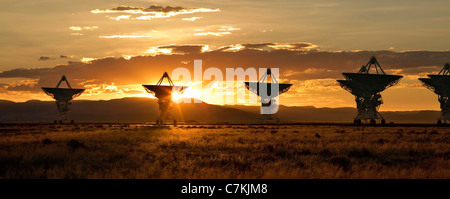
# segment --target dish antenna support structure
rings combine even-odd
[[[259,120],[259,123],[268,123],[272,121],[279,123],[280,121],[278,117],[272,112],[265,113],[264,108],[270,107],[274,103],[278,103],[275,98],[288,91],[292,85],[292,84],[279,83],[276,79],[272,74],[271,68],[268,68],[265,73],[258,82],[244,82],[247,89],[260,97],[261,107],[261,112],[262,116]],[[267,94],[261,93],[260,94],[261,90],[263,93],[265,89]],[[272,89],[275,90],[275,93],[272,93]]]
[[[45,87],[40,88],[47,94],[56,100],[57,109],[59,113],[58,116],[57,120],[55,120],[55,124],[58,120],[60,124],[64,121],[68,121],[69,117],[68,113],[70,109],[68,105],[71,105],[71,100],[79,96],[86,89],[73,89],[70,85],[64,74],[61,79],[58,83],[55,88]],[[62,82],[66,83],[68,88],[60,88],[60,86]],[[73,120],[71,120],[71,123],[73,123]]]
[[[426,75],[430,78],[419,78],[419,79],[423,84],[425,87],[431,90],[438,95],[438,100],[440,104],[441,111],[441,115],[438,119],[438,124],[442,124],[442,122],[446,124],[450,119],[450,99],[449,101],[450,93],[450,64],[446,63],[439,73],[437,74],[439,75]]]
[[[403,76],[395,75],[387,75],[382,68],[375,57],[371,57],[369,61],[366,65],[362,66],[358,73],[342,73],[346,80],[337,80],[341,87],[353,94],[357,105],[357,114],[354,120],[354,124],[361,124],[363,119],[364,121],[370,120],[370,124],[376,124],[376,119],[381,119],[381,124],[385,124],[385,120],[382,115],[378,112],[380,105],[384,103],[381,96],[381,92],[390,87],[398,83]],[[370,73],[371,69],[377,73]]]
[[[172,93],[174,92],[183,93],[187,87],[188,86],[174,86],[174,85],[167,72],[165,72],[158,82],[154,85],[142,85],[146,90],[148,92],[155,96],[158,100],[159,110],[160,110],[160,114],[156,121],[156,124],[164,124],[165,121],[172,119],[175,126],[177,122],[175,118],[171,113],[171,109],[173,108]],[[167,80],[169,84],[170,85],[161,85],[165,78]]]

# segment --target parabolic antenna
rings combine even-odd
[[[402,76],[396,75],[386,75],[384,71],[379,64],[375,57],[371,57],[370,61],[364,66],[362,66],[358,73],[342,73],[346,80],[337,80],[341,87],[355,95],[355,100],[357,104],[357,114],[354,120],[354,124],[360,124],[362,120],[370,120],[370,124],[375,124],[377,119],[381,119],[381,123],[385,125],[385,121],[381,114],[377,111],[383,102],[381,96],[381,92],[390,87],[398,83]],[[375,70],[377,74],[370,74],[370,69]]]
[[[247,89],[259,96],[260,96],[259,89],[260,91],[260,84],[262,87],[262,84],[266,84],[267,91],[267,95],[271,96],[272,92],[271,94],[272,85],[274,85],[274,87],[278,86],[274,84],[278,84],[279,91],[278,93],[274,93],[274,96],[272,97],[276,97],[288,91],[292,85],[293,84],[287,84],[271,83],[267,83],[251,82],[244,82]],[[256,85],[253,87],[249,85],[253,84],[253,83]]]
[[[175,86],[167,73],[168,72],[165,72],[158,82],[154,85],[142,85],[146,90],[148,92],[155,96],[158,100],[160,115],[156,121],[156,124],[164,124],[164,122],[168,119],[172,119],[175,126],[176,124],[176,119],[171,115],[170,110],[173,108],[172,95],[173,92],[183,93],[188,87],[189,86]],[[161,85],[164,79],[168,80],[169,85]]]
[[[161,99],[167,99],[172,98],[172,92],[175,91],[181,94],[182,93],[184,92],[187,87],[188,86],[175,86],[157,85],[143,85],[147,92],[148,92],[155,96],[156,98]]]
[[[275,98],[284,93],[288,91],[293,84],[278,83],[275,77],[273,77],[271,70],[267,69],[266,73],[264,74],[258,82],[244,82],[247,89],[260,97],[261,105],[261,111],[262,117],[259,122],[261,123],[269,122],[275,120],[278,124],[280,121],[275,114],[269,111],[265,113],[264,109],[271,106],[273,102],[274,103],[278,103]]]
[[[80,95],[86,89],[80,89],[62,88],[54,88],[42,87],[42,90],[48,95],[52,97],[56,100],[67,101],[69,101]]]
[[[441,114],[439,119],[438,120],[438,124],[441,124],[442,122],[447,123],[450,119],[450,99],[449,101],[450,93],[450,64],[446,63],[439,73],[437,74],[439,75],[426,75],[430,78],[419,78],[419,79],[423,84],[426,87],[431,90],[438,95],[438,101],[440,102]]]
[[[69,120],[68,116],[69,106],[71,104],[70,101],[76,97],[77,97],[86,89],[73,89],[64,75],[63,75],[61,79],[55,88],[46,87],[42,87],[42,90],[48,95],[55,99],[56,101],[57,108],[59,113],[58,118],[60,124],[64,121],[68,121]],[[68,88],[59,88],[62,82],[64,82],[67,84]]]

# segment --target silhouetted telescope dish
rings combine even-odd
[[[247,89],[259,96],[260,96],[260,89],[259,89],[262,84],[266,84],[267,92],[267,96],[273,97],[277,97],[277,96],[282,94],[288,91],[292,85],[293,84],[277,83],[270,83],[252,82],[244,82]],[[278,84],[278,90],[279,90],[278,94],[277,94],[273,96],[271,94],[271,87],[273,86],[277,86]]]
[[[71,88],[71,87],[65,76],[63,75],[57,86],[53,88],[49,87],[43,87],[41,88],[45,93],[53,98],[58,101],[69,101],[80,95],[86,89],[75,89]],[[62,82],[66,82],[68,88],[59,88]]]
[[[434,92],[439,95],[446,96],[450,94],[450,75],[426,75],[430,78],[419,78],[419,79],[426,87]]]
[[[261,78],[258,82],[244,82],[246,88],[257,95],[260,96],[260,87],[265,84],[266,85],[267,93],[267,97],[271,97],[274,98],[288,91],[292,84],[278,83],[278,82],[275,77],[272,76],[272,71],[269,69],[267,69],[266,72]],[[272,86],[277,87],[278,85],[278,93],[272,96],[271,94],[272,88]]]
[[[80,89],[62,88],[54,88],[42,87],[42,90],[48,95],[52,97],[56,100],[65,101],[69,101],[76,97],[77,97],[86,89]]]
[[[153,94],[156,98],[161,99],[170,99],[172,96],[172,92],[175,91],[181,94],[182,93],[189,87],[187,86],[179,86],[161,85],[143,85],[143,86],[147,91],[148,92]]]
[[[58,83],[55,88],[47,87],[43,87],[41,88],[46,94],[50,96],[56,100],[57,109],[58,109],[59,113],[58,120],[61,125],[63,120],[64,121],[68,120],[68,113],[70,109],[69,106],[71,104],[70,101],[81,94],[85,89],[73,89],[70,85],[66,77],[63,75],[61,79]],[[68,88],[59,88],[62,82],[66,83]],[[73,120],[70,122],[73,123]],[[57,120],[55,120],[56,124]]]
[[[355,96],[356,107],[357,109],[357,114],[354,120],[354,124],[361,124],[361,120],[370,120],[370,124],[376,124],[376,119],[381,119],[381,123],[385,125],[385,121],[383,117],[378,111],[379,107],[384,103],[381,96],[381,92],[390,87],[398,83],[402,77],[398,75],[387,75],[376,59],[375,57],[371,57],[369,61],[366,65],[363,65],[357,73],[342,73],[346,80],[337,80],[340,86]],[[377,73],[370,73],[371,69]]]
[[[180,93],[180,94],[184,92],[188,86],[175,86],[167,73],[168,72],[165,72],[158,82],[154,85],[142,85],[146,90],[148,92],[154,95],[156,98],[161,99],[171,99],[172,97],[172,92],[174,91]],[[164,79],[168,79],[169,85],[161,85]]]
[[[170,111],[173,107],[172,96],[172,92],[182,93],[189,87],[187,86],[175,86],[167,73],[168,72],[165,72],[158,82],[154,85],[142,85],[146,90],[148,92],[152,94],[158,99],[158,103],[160,112],[160,115],[156,121],[156,125],[163,124],[164,124],[167,119],[172,119],[175,126],[177,123],[175,118],[170,112]],[[169,85],[161,85],[164,79],[168,79]]]
[[[280,122],[280,120],[275,114],[278,109],[278,103],[276,97],[288,91],[293,84],[279,83],[275,77],[274,77],[270,68],[268,68],[265,73],[261,77],[258,82],[244,82],[246,88],[260,97],[261,107],[261,117],[258,121],[261,123],[273,121]],[[265,94],[260,92],[266,92]],[[272,93],[272,91],[275,92],[277,93]]]
[[[446,63],[445,65],[438,74],[439,75],[428,75],[429,78],[419,78],[419,79],[423,84],[426,87],[431,90],[438,95],[438,100],[440,104],[441,112],[441,114],[438,120],[438,124],[441,124],[442,122],[447,123],[450,119],[450,64]]]
[[[350,92],[354,94],[357,93],[367,92],[372,93],[377,93],[382,91],[391,86],[395,85],[403,76],[396,75],[374,74],[349,73],[342,73],[346,80],[337,80],[343,88]]]

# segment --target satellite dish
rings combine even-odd
[[[69,120],[68,116],[69,106],[71,104],[70,101],[75,98],[79,96],[86,89],[73,89],[64,75],[63,75],[61,79],[55,88],[47,87],[42,87],[41,89],[48,95],[55,99],[56,101],[57,108],[59,113],[58,118],[60,124],[64,121],[68,121]],[[62,82],[64,82],[67,84],[68,88],[59,88]],[[71,122],[73,123],[73,119]]]
[[[423,84],[425,87],[431,90],[438,95],[438,101],[440,102],[441,114],[438,120],[438,124],[442,124],[442,122],[447,123],[447,121],[450,121],[450,99],[449,101],[450,93],[450,64],[446,63],[439,73],[437,74],[439,75],[426,75],[430,78],[419,78],[419,79]]]
[[[288,91],[293,84],[278,83],[275,77],[273,77],[270,69],[267,69],[266,73],[264,74],[258,82],[244,82],[247,89],[260,97],[261,105],[261,110],[265,107],[271,106],[271,104],[275,102],[275,98],[284,93]],[[274,114],[266,114],[262,111],[262,117],[258,122],[263,123],[269,122],[274,120],[278,123],[280,122],[279,118]],[[278,88],[276,93],[272,93],[272,86],[274,89]],[[267,93],[260,93],[261,91]]]
[[[378,111],[379,107],[383,102],[381,96],[381,92],[390,87],[398,83],[402,77],[398,75],[386,75],[384,71],[374,56],[369,61],[366,65],[362,66],[358,73],[342,73],[346,80],[337,80],[341,87],[355,95],[355,100],[357,104],[357,114],[354,120],[354,124],[361,124],[361,120],[370,120],[370,124],[375,124],[377,119],[381,119],[381,123],[385,125],[385,121],[382,115]],[[369,73],[372,70],[377,72],[373,74]]]
[[[188,87],[189,86],[175,86],[167,73],[168,72],[165,72],[156,85],[142,85],[146,90],[148,92],[155,96],[158,100],[160,115],[156,121],[156,124],[164,124],[165,120],[172,119],[174,124],[175,126],[176,124],[176,120],[170,112],[173,107],[172,94],[173,91],[180,93],[180,94],[184,92]],[[169,85],[161,85],[164,79],[167,79]]]

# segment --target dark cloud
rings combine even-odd
[[[42,56],[37,60],[42,61],[46,61],[55,59],[57,58],[53,58],[48,56]],[[70,58],[70,57],[63,55],[59,55],[59,58],[64,59]]]
[[[6,91],[20,91],[37,92],[41,92],[41,88],[38,85],[38,80],[24,80],[17,84],[10,84],[3,87],[6,88]]]
[[[286,70],[281,72],[280,76],[285,79],[303,80],[318,79],[335,78],[340,76],[343,71],[339,70],[332,70],[316,68],[308,68],[304,70]]]
[[[220,9],[198,8],[185,8],[178,6],[175,7],[171,6],[161,6],[153,5],[147,8],[141,7],[126,6],[122,5],[111,9],[107,9],[103,10],[99,9],[91,10],[91,13],[98,14],[124,14],[125,16],[112,17],[108,16],[110,18],[118,21],[122,19],[141,20],[151,20],[157,18],[166,18],[175,16],[195,13],[218,12],[220,11]],[[132,18],[131,15],[136,15]]]
[[[185,8],[177,6],[178,7],[166,6],[165,7],[161,6],[153,5],[147,8],[138,7],[126,6],[122,6],[124,5],[113,8],[110,10],[120,11],[135,10],[139,10],[145,12],[177,12],[183,10],[185,10]]]
[[[310,51],[318,47],[317,46],[310,43],[302,42],[300,43],[249,43],[241,44],[239,45],[243,47],[238,50],[248,49],[266,51],[280,50],[295,51]],[[234,51],[236,50],[232,50],[238,46],[235,45],[230,45],[232,46],[227,46],[219,49],[218,51]]]
[[[51,57],[43,56],[42,56],[37,60],[42,61],[46,61],[51,59]]]
[[[161,46],[157,48],[162,49],[171,49],[172,53],[176,54],[179,53],[184,54],[197,53],[201,53],[204,46],[205,45],[171,45],[169,46]]]
[[[66,75],[73,87],[82,87],[83,83],[88,81],[92,84],[108,84],[113,83],[117,86],[135,84],[155,83],[165,71],[169,72],[178,67],[185,67],[189,69],[193,79],[193,59],[203,59],[203,69],[210,67],[218,67],[225,73],[225,68],[233,68],[240,67],[244,68],[253,67],[257,68],[268,67],[275,67],[280,69],[280,78],[289,81],[294,80],[299,81],[317,79],[342,79],[341,72],[357,72],[361,66],[366,64],[371,56],[375,56],[385,71],[392,73],[412,75],[422,73],[437,73],[444,64],[450,60],[450,51],[407,51],[403,52],[387,51],[373,51],[337,52],[316,50],[308,51],[303,51],[280,49],[263,50],[254,48],[275,45],[274,43],[263,43],[261,44],[240,44],[246,48],[235,52],[220,50],[201,52],[202,45],[190,45],[164,46],[159,48],[170,48],[174,52],[183,53],[179,54],[133,57],[128,60],[121,58],[107,58],[95,60],[90,63],[70,62],[69,64],[46,68],[16,69],[0,72],[0,78],[22,78],[39,79],[36,86],[54,86],[59,80],[62,75]],[[294,49],[314,47],[314,45],[297,43]]]
[[[153,5],[147,8],[142,7],[138,7],[128,6],[123,5],[110,9],[103,10],[97,9],[90,11],[95,14],[100,13],[124,13],[129,14],[148,15],[152,15],[156,16],[154,18],[168,17],[173,16],[180,14],[188,14],[200,12],[216,12],[220,11],[219,9],[197,8],[185,8],[178,6],[175,7],[171,6],[163,6]],[[154,14],[158,14],[160,15],[162,14],[164,16],[157,16]]]
[[[2,90],[6,90],[9,84],[1,83],[0,84],[0,92]]]
[[[314,45],[313,45],[310,43],[292,43],[288,45],[292,45],[292,48],[297,49],[312,48],[318,47]]]
[[[252,44],[246,43],[248,44],[243,44],[241,45],[248,49],[260,49],[265,48],[270,45],[272,45],[275,43],[260,43]]]
[[[429,74],[432,73],[436,74],[441,70],[444,65],[443,63],[442,65],[434,66],[423,66],[408,68],[403,68],[401,69],[401,73],[407,75],[427,75],[423,73],[425,73]]]

